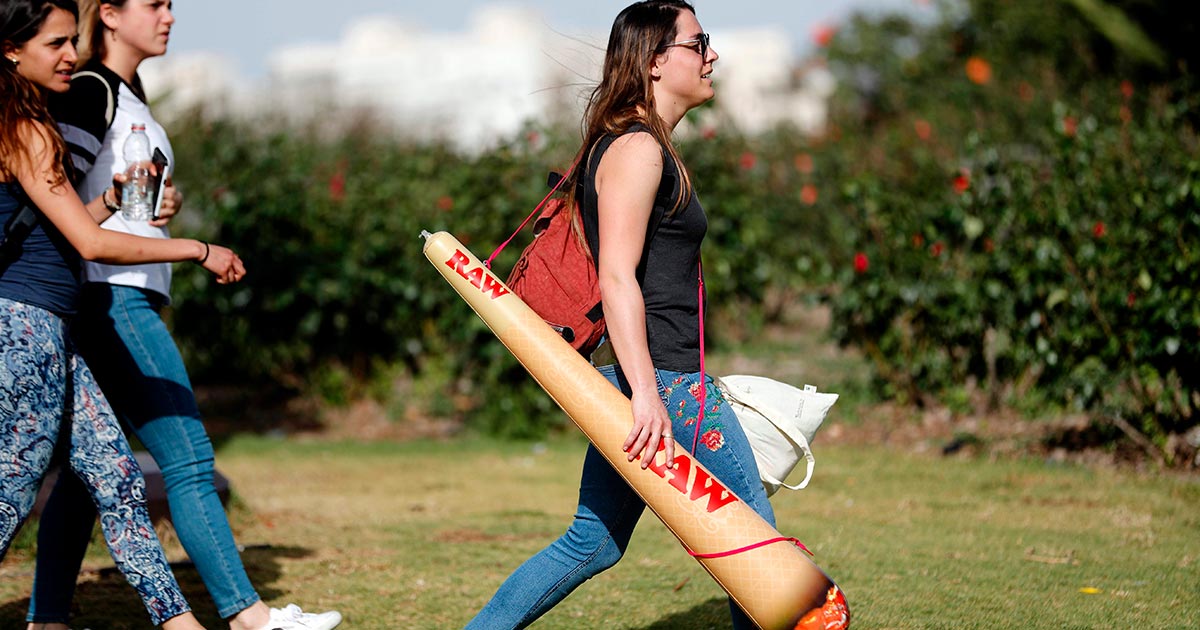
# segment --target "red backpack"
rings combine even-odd
[[[505,283],[573,347],[587,358],[598,347],[606,331],[595,264],[589,251],[580,242],[572,228],[571,213],[564,198],[554,196],[574,167],[564,177],[551,173],[552,190],[508,239],[491,254],[485,263],[490,268],[492,260],[535,215],[533,241],[525,248]],[[575,212],[575,222],[579,225],[579,214]]]
[[[508,287],[586,358],[600,345],[606,331],[597,272],[591,248],[599,247],[594,239],[589,246],[581,243],[571,221],[573,215],[580,234],[584,231],[579,212],[570,213],[565,199],[554,196],[579,164],[578,160],[563,176],[551,172],[548,184],[552,189],[513,234],[490,255],[484,264],[489,268],[494,259],[536,214],[533,240],[522,253],[507,279]],[[646,245],[639,268],[643,268],[648,260],[649,244],[663,218],[671,189],[664,184],[656,201],[647,232]],[[580,199],[586,187],[579,184],[576,199]]]

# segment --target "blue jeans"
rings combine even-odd
[[[156,626],[189,610],[155,534],[145,503],[145,481],[125,437],[85,362],[75,352],[67,338],[65,321],[43,309],[0,298],[0,560],[4,556],[17,530],[32,509],[41,481],[53,458],[65,455],[71,473],[59,476],[86,480],[82,501],[91,506],[92,520],[98,507],[104,536],[116,565],[140,595]],[[39,542],[39,556],[54,553],[60,541]]]
[[[489,602],[466,627],[473,630],[493,630],[523,628],[535,621],[588,579],[613,566],[622,557],[645,504],[594,446],[589,445],[584,462],[577,510],[573,522],[564,535],[520,566],[502,585]],[[734,414],[711,380],[707,379],[706,410],[701,437],[694,457],[768,522],[774,525],[774,513],[761,483],[751,448]],[[658,388],[668,412],[679,447],[691,448],[699,406],[699,374],[657,370]],[[632,392],[619,366],[602,366],[597,369],[628,397]],[[730,604],[734,628],[748,630],[756,627],[731,600]]]
[[[84,284],[78,313],[70,331],[79,351],[93,368],[96,378],[123,424],[139,438],[161,468],[174,529],[224,619],[230,617],[259,601],[242,564],[224,509],[214,486],[214,449],[204,429],[183,361],[159,313],[164,298],[153,291],[104,283]],[[66,621],[78,574],[96,514],[86,499],[79,478],[61,474],[42,516],[35,581],[27,620],[37,622]]]

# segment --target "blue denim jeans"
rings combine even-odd
[[[75,352],[67,338],[65,321],[43,309],[0,298],[0,560],[4,556],[17,530],[32,509],[41,481],[53,458],[65,456],[71,474],[64,471],[60,477],[86,480],[81,501],[89,504],[93,521],[98,507],[103,533],[115,563],[143,599],[155,625],[190,610],[164,556],[145,505],[145,480],[118,423],[84,361]],[[59,541],[39,542],[39,557],[56,552]]]
[[[591,444],[584,459],[578,509],[573,522],[564,535],[520,566],[502,585],[489,602],[466,627],[473,630],[503,630],[526,627],[555,606],[583,582],[614,565],[622,556],[646,504]],[[736,416],[710,379],[706,379],[706,411],[695,458],[768,522],[774,525],[774,513],[760,481],[753,454]],[[699,374],[657,370],[658,388],[673,424],[673,432],[680,447],[690,449],[695,432],[699,406]],[[628,397],[632,392],[619,366],[602,366],[597,369]],[[754,625],[731,600],[733,628],[754,629]]]
[[[159,313],[164,298],[153,291],[104,283],[84,284],[78,313],[70,331],[79,351],[93,368],[96,378],[126,429],[133,432],[154,458],[162,473],[174,529],[224,619],[231,617],[259,600],[244,569],[224,510],[214,485],[214,449],[204,429],[183,361]],[[72,475],[61,475],[47,504],[39,530],[39,555],[28,620],[42,622],[65,620],[70,609],[75,584],[96,514],[85,498],[80,480]]]

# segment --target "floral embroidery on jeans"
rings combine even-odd
[[[712,451],[716,451],[725,445],[725,439],[723,433],[717,429],[711,429],[700,436],[700,442]]]
[[[709,419],[717,416],[724,398],[715,387],[705,387],[706,402],[713,401],[711,406],[706,405],[704,426],[705,430],[699,437],[699,442],[711,451],[717,451],[725,445],[724,428],[721,422]],[[700,402],[701,386],[699,382],[688,384],[688,392],[691,398],[698,403]],[[680,400],[675,414],[676,418],[684,418],[686,400]],[[687,418],[683,425],[693,431],[699,415],[694,415]],[[680,377],[675,379],[674,384],[681,384],[684,379]],[[687,443],[691,444],[691,438]]]

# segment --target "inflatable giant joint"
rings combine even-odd
[[[778,532],[687,453],[676,454],[673,468],[668,468],[662,450],[656,456],[656,461],[643,470],[639,461],[628,462],[621,447],[632,425],[631,403],[451,234],[440,232],[425,236],[424,254],[578,427],[687,549],[698,555],[697,559],[753,621],[765,630],[838,630],[849,628],[849,611],[841,590],[798,547],[783,540],[761,546],[762,542],[782,538]],[[725,556],[724,551],[752,548]]]

